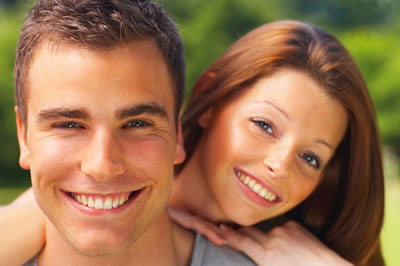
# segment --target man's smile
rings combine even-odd
[[[103,194],[86,193],[82,193],[63,191],[68,198],[73,200],[73,202],[77,203],[85,209],[91,211],[88,209],[103,211],[97,214],[104,213],[106,210],[108,214],[108,212],[116,210],[126,206],[130,202],[134,201],[144,189],[144,188],[138,190],[130,192],[117,193]],[[90,213],[94,214],[92,210]]]

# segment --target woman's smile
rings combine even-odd
[[[335,149],[343,138],[347,124],[347,112],[340,103],[326,94],[316,81],[303,72],[291,70],[281,70],[256,82],[253,86],[248,87],[232,97],[218,108],[214,108],[203,115],[199,122],[205,130],[198,147],[200,154],[199,158],[203,176],[219,209],[228,219],[242,225],[253,224],[282,214],[295,207],[310,195],[319,183],[324,167],[333,155]],[[241,215],[237,214],[237,209],[244,210]]]

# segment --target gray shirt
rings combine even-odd
[[[206,239],[201,235],[197,232],[194,249],[192,256],[191,266],[251,266],[257,265],[245,255],[232,249],[227,246],[216,246]]]
[[[197,233],[196,236],[193,254],[192,255],[192,260],[190,266],[244,266],[257,265],[251,261],[248,257],[243,254],[232,249],[226,246],[216,246],[206,239],[201,234]],[[23,265],[25,266],[37,266],[37,255],[28,262]]]

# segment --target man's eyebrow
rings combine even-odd
[[[117,112],[117,117],[122,120],[123,119],[130,117],[137,116],[143,114],[149,114],[160,117],[164,120],[168,121],[168,114],[166,108],[158,103],[153,102],[151,103],[139,104],[131,106],[127,108],[121,109],[121,110]]]
[[[60,118],[62,117],[64,118],[81,119],[86,120],[90,119],[88,114],[85,110],[81,109],[58,108],[51,108],[49,109],[45,109],[40,111],[37,116],[36,118],[38,122]]]

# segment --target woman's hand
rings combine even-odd
[[[253,227],[245,227],[235,230],[225,225],[217,226],[199,217],[191,215],[182,211],[169,206],[169,214],[172,220],[184,227],[198,232],[205,236],[212,242],[217,245],[227,244],[233,248],[243,252],[259,265],[273,265],[282,266],[291,265],[336,265],[352,265],[323,244],[317,238],[296,222],[292,221],[287,222],[285,225],[276,227],[269,232],[265,233]]]
[[[235,231],[229,227],[224,225],[220,226],[222,234],[230,246],[245,253],[259,265],[274,265],[284,266],[288,265],[330,265],[334,266],[341,265],[352,265],[326,246],[312,234],[299,224],[293,221],[288,221],[285,225],[273,228],[270,232],[265,233],[253,227],[243,227]]]
[[[187,229],[196,231],[205,236],[211,242],[218,246],[223,245],[227,243],[221,234],[221,230],[214,224],[203,219],[197,216],[194,216],[186,212],[171,206],[168,206],[169,217],[178,224]]]

